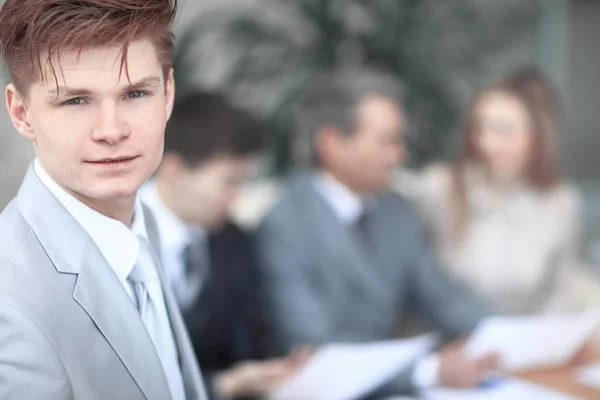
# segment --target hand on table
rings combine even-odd
[[[600,348],[597,342],[590,340],[582,346],[570,363],[571,366],[581,366],[596,361],[600,360]]]
[[[309,359],[312,354],[312,349],[306,348],[298,348],[292,352],[289,356],[285,357],[260,361],[247,361],[241,362],[226,370],[218,373],[215,378],[216,390],[221,396],[228,397],[261,396],[272,392],[288,379]]]
[[[463,388],[470,388],[475,386],[482,382],[488,373],[498,368],[499,358],[497,354],[491,354],[480,358],[474,359],[468,356],[465,351],[465,341],[462,340],[457,342],[447,345],[440,351],[440,366],[439,372],[440,384],[444,386]]]

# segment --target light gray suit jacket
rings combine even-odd
[[[391,193],[379,197],[374,208],[370,211],[369,228],[375,241],[374,252],[364,252],[349,228],[338,219],[330,205],[314,185],[314,174],[304,173],[293,178],[279,203],[267,215],[256,233],[264,297],[264,304],[279,352],[286,352],[295,344],[320,344],[330,342],[361,342],[389,339],[396,336],[400,318],[410,304],[435,324],[442,334],[451,337],[470,331],[487,313],[487,309],[466,290],[453,281],[439,269],[432,257],[415,213],[401,197]]]
[[[152,342],[132,301],[90,237],[61,204],[46,188],[31,167],[17,196],[0,215],[0,353],[0,400],[40,399],[51,400],[86,399],[166,400],[171,398],[167,381]],[[205,400],[199,369],[173,295],[162,270],[158,267],[168,312],[178,351],[187,400]]]

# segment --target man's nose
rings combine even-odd
[[[99,111],[97,117],[97,122],[93,134],[93,139],[96,141],[103,141],[110,144],[115,144],[119,142],[130,135],[130,129],[122,118],[118,114],[116,105],[106,104]]]

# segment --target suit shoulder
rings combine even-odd
[[[3,240],[0,244],[0,281],[0,294],[12,293],[20,297],[25,287],[33,287],[43,281],[44,290],[52,287],[56,270],[46,251],[40,242],[35,232],[29,225],[13,202],[0,215],[0,236]],[[39,293],[38,289],[35,293]]]
[[[18,210],[15,202],[13,200],[0,215],[0,237],[2,237],[2,243],[0,246],[0,275],[4,272],[12,262],[14,254],[23,246],[26,245],[26,238],[32,233],[30,228]]]
[[[397,207],[407,207],[409,203],[408,202],[405,196],[399,193],[390,191],[380,198],[384,201],[389,204],[393,205]]]
[[[395,209],[396,212],[411,213],[413,212],[413,206],[411,202],[402,194],[395,192],[389,192],[380,198],[380,201],[383,207]]]
[[[290,180],[277,201],[273,204],[264,217],[261,225],[276,223],[282,221],[287,221],[292,216],[302,212],[302,208],[308,193],[311,189],[310,185],[306,182],[297,178]]]
[[[420,218],[412,202],[407,199],[404,195],[394,192],[390,192],[380,198],[380,206],[384,213],[393,218],[402,219],[402,226],[413,225],[420,226]]]
[[[70,279],[57,279],[56,269],[36,235],[16,209],[7,209],[0,217],[0,235],[3,239],[0,249],[0,302],[11,304],[45,329],[54,325],[51,315],[59,315],[58,309],[62,308],[64,304],[63,300],[71,299],[75,276]]]

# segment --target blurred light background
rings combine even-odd
[[[283,173],[290,165],[290,121],[295,100],[302,89],[316,74],[342,65],[367,64],[386,69],[398,75],[404,82],[411,121],[408,143],[413,166],[452,156],[466,106],[475,91],[515,67],[537,63],[553,80],[560,94],[562,107],[561,156],[563,168],[584,193],[585,257],[600,266],[600,144],[598,108],[600,101],[600,51],[597,41],[600,36],[600,0],[292,0],[181,0],[179,19],[176,27],[177,45],[175,64],[178,96],[197,86],[222,91],[260,118],[271,143],[271,150],[263,171],[264,176]],[[13,197],[33,155],[29,143],[12,128],[4,106],[0,114],[0,209]],[[3,85],[8,78],[2,74]]]

